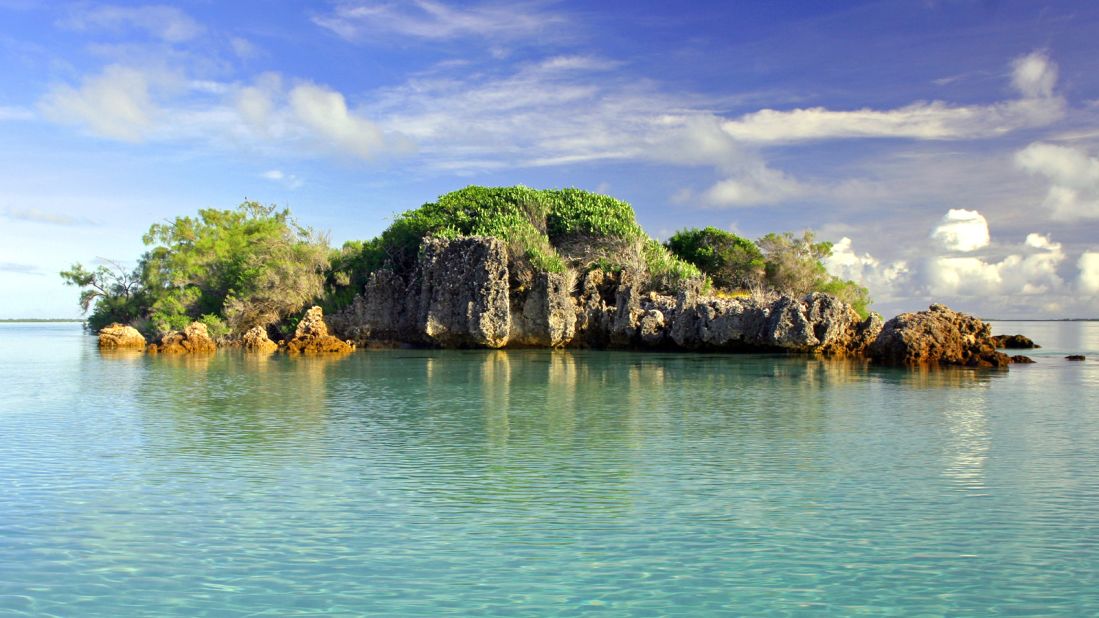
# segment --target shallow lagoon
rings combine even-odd
[[[1031,354],[1039,363],[1003,371],[908,371],[784,356],[525,351],[362,351],[341,359],[252,357],[229,351],[207,359],[101,355],[76,324],[0,324],[0,614],[7,615],[504,615],[702,615],[1003,614],[1096,615],[1099,603],[1099,323],[996,323],[994,333],[1023,332],[1046,346]],[[1085,363],[1063,361],[1066,353],[1086,353]]]

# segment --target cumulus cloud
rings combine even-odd
[[[1092,295],[1099,294],[1099,252],[1095,251],[1087,251],[1082,254],[1077,263],[1079,271],[1078,287],[1083,293]]]
[[[313,22],[347,40],[358,41],[385,35],[395,35],[435,40],[474,38],[493,40],[509,40],[522,39],[536,34],[558,30],[566,21],[564,17],[529,3],[496,3],[484,2],[457,7],[430,0],[413,0],[409,2],[348,1],[337,4],[331,11],[313,18]]]
[[[109,5],[81,6],[70,13],[68,17],[59,22],[58,26],[78,31],[100,31],[119,32],[135,30],[143,31],[154,37],[170,43],[178,43],[190,40],[200,35],[204,30],[202,26],[177,7],[165,5],[125,6]]]
[[[823,261],[828,273],[845,280],[851,280],[870,289],[877,300],[890,299],[902,293],[907,284],[910,274],[908,263],[903,260],[898,260],[885,265],[879,260],[868,253],[860,254],[854,250],[852,238],[844,237],[833,245],[831,255]]]
[[[969,252],[988,246],[990,242],[990,238],[987,220],[977,210],[950,209],[930,235],[935,240],[946,250],[953,251]]]
[[[805,108],[786,111],[764,109],[724,123],[724,130],[738,140],[760,143],[784,143],[825,139],[886,137],[928,140],[948,140],[996,136],[1023,128],[1047,125],[1063,116],[1066,104],[1063,98],[1054,95],[1053,90],[1057,76],[1057,67],[1044,52],[1034,52],[1013,61],[1012,83],[1022,98],[983,106],[955,106],[941,101],[918,102],[893,110],[864,109],[845,111],[830,110],[822,107]]]
[[[1045,177],[1051,185],[1043,204],[1050,212],[1054,219],[1068,221],[1099,218],[1099,159],[1090,156],[1082,149],[1038,142],[1031,144],[1016,154],[1015,161],[1018,167],[1030,173]]]
[[[977,257],[939,257],[930,261],[926,275],[930,294],[942,296],[991,296],[1044,294],[1064,289],[1064,282],[1057,273],[1057,268],[1066,257],[1060,244],[1041,234],[1030,233],[1019,253],[1011,253],[997,262]]]
[[[131,142],[142,141],[152,129],[159,109],[150,93],[155,80],[148,73],[129,67],[110,65],[98,74],[86,77],[78,88],[67,85],[54,85],[39,102],[39,108],[46,117],[57,122],[85,126],[91,133],[104,137]]]

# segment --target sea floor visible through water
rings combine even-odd
[[[907,370],[794,356],[582,351],[368,350],[337,358],[258,357],[227,350],[202,358],[100,353],[78,324],[1,324],[0,337],[0,616],[522,615],[1099,615],[1099,322],[1001,322],[994,333],[1025,333],[1044,347],[1026,353],[1038,363],[1001,370]]]

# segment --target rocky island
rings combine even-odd
[[[619,348],[707,351],[784,351],[904,365],[949,364],[977,367],[1005,367],[1012,359],[999,351],[986,323],[936,304],[924,312],[902,314],[886,322],[869,311],[865,287],[827,275],[821,262],[832,246],[814,241],[812,235],[770,234],[756,243],[713,228],[680,231],[664,244],[651,239],[636,222],[631,206],[616,199],[579,190],[468,187],[401,215],[377,238],[330,251],[319,236],[293,222],[288,212],[248,202],[236,211],[200,211],[200,216],[152,226],[145,242],[153,246],[133,273],[85,270],[79,265],[61,275],[82,289],[85,310],[96,300],[89,325],[99,325],[101,347],[145,347],[159,353],[206,353],[226,344],[254,351],[316,354],[351,351],[354,347],[413,346],[480,348],[548,347]]]

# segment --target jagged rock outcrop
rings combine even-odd
[[[993,345],[998,349],[1032,349],[1041,347],[1027,337],[1021,334],[1013,335],[1000,335],[992,337]]]
[[[148,351],[152,353],[175,354],[184,354],[188,353],[203,354],[216,352],[217,344],[209,335],[206,325],[197,321],[191,323],[181,331],[172,331],[162,337],[160,343],[150,345]]]
[[[507,341],[508,345],[547,347],[560,347],[571,342],[576,332],[577,317],[577,305],[572,296],[573,280],[569,273],[552,273],[546,272],[535,275],[532,285],[525,295],[515,295],[511,303],[510,323],[511,327]]]
[[[990,332],[990,326],[976,317],[953,311],[943,305],[931,305],[928,311],[902,314],[886,322],[877,338],[869,348],[871,358],[880,363],[892,365],[916,365],[937,364],[976,367],[1006,367],[1010,361],[1008,356],[996,350]]]
[[[418,267],[419,295],[418,328],[428,341],[450,347],[481,347],[498,348],[507,344],[511,326],[507,261],[508,256],[505,244],[500,239],[484,237],[466,237],[452,240],[442,239],[426,239],[422,245]]]
[[[863,321],[849,305],[826,294],[809,294],[802,298],[782,297],[772,303],[762,302],[748,298],[721,299],[700,296],[690,290],[679,293],[677,315],[671,330],[671,337],[678,346],[690,349],[778,349],[826,354],[832,356],[861,356],[880,328],[881,322],[875,315]]]
[[[297,326],[294,337],[287,342],[287,351],[293,354],[344,353],[354,350],[353,345],[329,334],[328,327],[325,322],[322,308],[315,306],[308,310]]]
[[[143,349],[146,345],[146,341],[139,331],[133,327],[117,323],[113,323],[99,330],[98,337],[98,347],[101,349],[111,350],[118,349]]]
[[[276,351],[279,346],[269,338],[265,328],[258,326],[254,326],[245,333],[241,339],[241,345],[242,349],[248,352],[265,353],[270,353]]]

